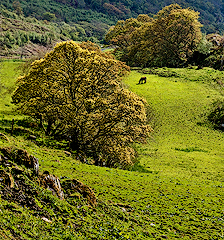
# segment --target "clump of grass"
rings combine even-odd
[[[143,166],[141,165],[139,161],[136,161],[134,165],[128,168],[128,170],[133,171],[135,171],[143,173],[153,173],[153,172],[147,169]]]
[[[195,152],[193,151],[202,152],[208,152],[208,151],[201,149],[200,149],[197,147],[188,147],[186,148],[176,148],[174,149],[178,151],[189,152]]]

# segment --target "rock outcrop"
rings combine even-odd
[[[97,204],[97,202],[95,194],[92,189],[88,186],[82,183],[82,182],[75,179],[71,179],[73,180],[66,180],[62,182],[62,186],[64,189],[68,194],[73,194],[71,193],[77,192],[81,194],[84,198],[86,198],[88,203],[92,206],[96,206]]]
[[[64,200],[64,193],[61,186],[60,181],[58,177],[53,175],[46,171],[39,177],[42,186],[45,188],[50,190],[53,194],[54,195],[56,195],[59,199]]]
[[[14,147],[6,147],[0,149],[0,165],[2,168],[0,171],[0,194],[2,198],[7,200],[12,201],[38,211],[43,211],[38,205],[35,200],[38,195],[38,191],[37,189],[42,187],[51,191],[53,195],[57,196],[59,199],[64,200],[65,196],[63,188],[69,197],[72,193],[77,193],[77,192],[83,196],[92,207],[97,205],[96,197],[92,189],[86,185],[79,181],[75,179],[71,180],[65,180],[61,185],[59,178],[53,175],[46,171],[42,174],[39,171],[39,162],[37,158],[32,155],[28,154],[27,150],[12,148]],[[34,182],[30,186],[26,180]],[[33,171],[27,170],[29,169]],[[37,187],[33,187],[36,185]]]
[[[26,150],[22,149],[17,149],[10,147],[7,147],[0,149],[0,151],[3,153],[4,157],[20,165],[23,165],[28,168],[31,168],[38,177],[39,171],[39,160],[35,157],[32,155],[28,154],[28,153]]]

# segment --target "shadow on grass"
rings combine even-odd
[[[187,148],[176,148],[174,149],[178,151],[189,152],[195,152],[193,151],[202,152],[208,152],[208,151],[201,149],[200,149],[196,147],[189,147]]]
[[[1,119],[0,122],[0,126],[3,127],[10,127],[12,124],[12,120]]]
[[[144,173],[156,173],[153,171],[151,171],[147,169],[143,166],[141,165],[139,161],[138,162],[137,161],[134,165],[127,170],[131,171],[134,171]]]

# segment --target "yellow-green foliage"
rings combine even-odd
[[[17,82],[18,87],[13,95],[13,99],[14,103],[18,104],[23,114],[28,115],[38,120],[45,130],[47,135],[63,135],[71,136],[71,145],[72,150],[82,151],[87,155],[91,155],[94,159],[96,165],[104,163],[109,166],[120,165],[126,166],[132,163],[135,153],[131,145],[134,141],[144,142],[148,136],[151,129],[147,123],[146,115],[144,105],[145,101],[132,92],[122,88],[121,79],[127,71],[128,67],[112,58],[109,54],[88,50],[88,46],[92,48],[91,44],[83,44],[79,45],[72,41],[57,44],[53,51],[45,55],[43,59],[38,60],[33,63],[29,73],[19,78]],[[43,124],[47,125],[46,130]]]
[[[141,15],[136,19],[132,18],[125,21],[118,21],[115,27],[111,28],[105,39],[115,45],[120,46],[115,51],[119,57],[129,65],[134,66],[160,66],[158,67],[167,66],[179,66],[186,62],[196,48],[201,38],[201,32],[200,28],[202,25],[198,22],[199,13],[189,9],[183,9],[177,4],[173,4],[165,7],[156,14],[154,19],[150,19],[149,17],[142,18]],[[121,56],[119,56],[120,52]]]

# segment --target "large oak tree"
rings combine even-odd
[[[145,142],[151,130],[150,126],[147,123],[147,118],[145,108],[145,101],[134,93],[122,87],[121,79],[128,72],[129,68],[121,62],[117,61],[112,56],[103,53],[94,45],[90,43],[84,43],[80,45],[72,41],[58,43],[52,52],[47,53],[43,59],[37,60],[33,63],[29,73],[21,77],[17,81],[17,88],[12,97],[13,101],[23,113],[36,119],[48,135],[70,136],[72,150],[85,153],[88,156],[92,156],[97,166],[103,163],[107,166],[127,165],[132,163],[136,154],[131,145],[136,141],[141,142]]]

